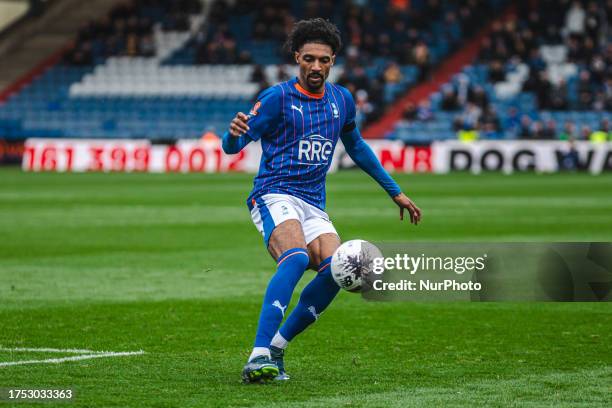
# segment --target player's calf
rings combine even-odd
[[[270,281],[263,301],[254,347],[248,362],[244,367],[242,375],[245,382],[265,382],[279,375],[279,370],[276,364],[270,359],[270,344],[281,323],[295,287],[309,263],[309,257],[305,248],[293,248],[286,251],[278,258],[277,271]]]
[[[284,350],[292,339],[317,320],[322,312],[326,309],[335,297],[340,289],[331,276],[330,267],[331,257],[324,260],[320,265],[318,274],[303,290],[298,303],[280,329],[275,335],[271,342],[270,350],[272,359],[277,365],[281,374],[285,373],[286,378],[277,377],[277,379],[288,379],[289,377],[285,372],[284,361]]]

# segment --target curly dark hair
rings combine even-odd
[[[299,51],[304,44],[309,43],[316,43],[325,44],[330,46],[334,55],[341,47],[341,38],[339,30],[336,26],[328,20],[321,18],[312,18],[314,19],[302,20],[296,23],[288,37],[285,47],[289,52],[293,53]]]

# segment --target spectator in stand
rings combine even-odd
[[[590,136],[592,132],[590,127],[587,125],[585,125],[581,127],[580,140],[584,140],[586,141],[590,139]]]
[[[612,66],[612,42],[605,47],[603,52],[605,60],[606,60],[606,64],[608,67]]]
[[[574,123],[570,121],[566,121],[563,128],[562,132],[558,135],[559,140],[575,140],[577,135],[576,134],[576,127]]]
[[[574,36],[580,37],[584,33],[585,29],[585,22],[586,14],[584,9],[580,1],[574,1],[571,7],[568,11],[565,18],[565,29],[568,34]]]
[[[589,140],[594,143],[604,143],[607,141],[612,141],[612,132],[610,131],[609,120],[607,119],[602,119],[598,130],[592,132],[589,137]]]
[[[146,57],[151,57],[155,56],[156,52],[156,48],[153,36],[152,34],[147,34],[142,37],[139,46],[139,55]]]
[[[578,108],[582,110],[591,110],[594,99],[593,88],[591,81],[591,76],[589,71],[584,70],[579,73],[578,92]]]
[[[444,24],[443,28],[445,37],[451,47],[452,47],[459,43],[462,36],[462,32],[461,25],[458,21],[457,17],[455,13],[450,11],[445,14],[444,20]]]
[[[413,59],[414,63],[419,69],[419,80],[420,82],[424,81],[428,79],[430,75],[430,52],[428,47],[424,41],[420,40],[415,46],[413,52]]]
[[[72,48],[64,55],[64,61],[69,64],[76,65],[93,65],[102,59],[117,55],[151,57],[156,54],[155,43],[153,37],[153,23],[148,15],[159,15],[163,29],[182,30],[190,29],[189,15],[200,13],[202,5],[199,0],[181,0],[177,1],[167,0],[146,1],[142,0],[125,1],[112,8],[108,15],[97,20],[91,20],[82,27]]]
[[[398,64],[392,61],[387,66],[384,71],[383,75],[385,83],[390,84],[399,84],[403,78],[400,68]]]
[[[368,100],[368,94],[366,90],[361,89],[355,92],[355,100],[356,114],[355,121],[358,127],[359,126],[366,121],[368,116],[374,111],[374,107],[370,103]]]
[[[354,83],[357,89],[362,89],[367,91],[369,87],[370,80],[366,73],[365,69],[361,66],[356,66],[353,71],[351,78],[351,82]]]
[[[391,43],[392,54],[395,58],[399,58],[402,63],[407,63],[406,53],[409,49],[408,44],[408,32],[404,20],[396,19],[392,24],[390,35]]]
[[[442,88],[442,94],[441,109],[445,111],[454,111],[459,110],[460,106],[458,102],[456,94],[452,85],[450,84],[445,84]]]
[[[471,87],[470,80],[468,76],[462,73],[458,74],[458,79],[456,85],[455,92],[457,96],[457,100],[460,106],[465,106],[466,102],[468,101],[468,97],[471,91]]]
[[[484,2],[470,1],[465,1],[460,5],[458,16],[460,22],[463,30],[468,37],[472,37],[476,33],[483,16],[487,11],[486,5]]]
[[[420,121],[429,121],[433,119],[434,118],[433,114],[429,100],[425,99],[424,99],[419,102],[419,104],[417,110],[417,119]]]
[[[409,101],[405,106],[404,108],[403,115],[403,119],[404,119],[409,122],[415,121],[417,118],[417,108],[413,102]]]
[[[539,52],[536,41],[533,31],[530,28],[526,27],[522,29],[520,39],[520,44],[517,48],[517,55],[522,61],[526,61],[529,57],[532,51],[536,51],[539,57]]]
[[[251,73],[250,82],[257,83],[259,83],[265,80],[266,78],[264,70],[262,66],[258,64],[255,64]]]
[[[236,63],[241,65],[252,64],[253,61],[250,52],[246,50],[241,50],[238,55]]]
[[[489,63],[489,81],[493,83],[501,82],[505,80],[505,70],[503,64],[501,60],[495,59]]]
[[[567,55],[568,61],[577,64],[586,64],[586,56],[582,47],[582,43],[577,39],[579,38],[571,37],[567,40]]]
[[[506,130],[509,134],[516,137],[518,134],[521,127],[521,122],[519,112],[516,107],[510,107],[506,115],[502,128]]]
[[[470,102],[476,105],[484,111],[489,105],[489,101],[485,91],[483,87],[479,85],[469,88],[467,99]]]
[[[249,57],[245,54],[239,54],[236,41],[227,24],[223,23],[214,27],[207,37],[199,37],[198,42],[198,47],[196,51],[196,63],[201,64],[226,64],[245,63],[244,59]]]
[[[286,34],[285,30],[286,28],[287,16],[290,15],[288,3],[282,3],[271,1],[263,1],[260,8],[256,9],[256,15],[254,23],[253,38],[256,40],[282,40]]]
[[[403,78],[399,65],[394,62],[388,64],[383,73],[383,81],[385,85],[385,102],[392,102],[395,98],[397,96],[400,84]]]
[[[600,131],[604,132],[607,134],[608,140],[612,141],[612,130],[610,126],[610,119],[608,118],[603,118],[600,124]]]
[[[584,26],[586,36],[590,38],[594,42],[597,47],[600,42],[600,38],[599,34],[601,30],[603,23],[603,18],[602,14],[599,9],[596,1],[589,1],[587,11],[585,15]]]
[[[431,110],[431,106],[429,100],[425,99],[419,102],[417,107],[411,100],[405,105],[402,117],[405,121],[409,122],[418,121],[429,121],[434,119],[433,111]]]
[[[497,131],[501,131],[501,126],[499,117],[496,110],[492,105],[488,105],[483,111],[481,122],[486,125],[490,125]]]
[[[550,83],[548,79],[548,75],[546,71],[541,71],[529,76],[531,77],[523,84],[523,91],[534,92],[540,109],[548,109],[550,106],[550,97],[552,85]]]
[[[468,102],[461,116],[461,118],[463,125],[463,129],[470,130],[474,130],[479,128],[482,111],[477,105],[473,104],[475,103]]]
[[[255,64],[251,73],[250,82],[258,84],[258,90],[254,96],[253,102],[255,102],[256,97],[264,90],[271,86],[268,81],[264,70],[262,66],[258,64]]]
[[[603,92],[605,104],[605,110],[612,111],[612,74],[608,74],[608,77],[605,82],[603,86]]]
[[[224,0],[214,0],[211,5],[208,14],[208,22],[213,25],[224,23],[226,23],[231,12],[229,4]],[[248,10],[250,11],[249,7],[246,1],[241,1],[236,3],[243,6],[237,12],[237,14],[241,14]]]
[[[540,50],[536,48],[529,49],[529,57],[526,64],[530,67],[530,72],[534,75],[542,71],[546,68],[546,64],[541,55]]]
[[[392,58],[392,45],[390,35],[385,32],[381,32],[383,33],[379,33],[377,41],[377,52],[379,56],[384,57],[388,59]]]
[[[596,53],[596,47],[595,43],[593,39],[589,37],[585,37],[582,44],[583,51],[585,55],[585,64],[590,64],[588,63],[592,60]]]
[[[555,110],[568,110],[568,105],[567,84],[565,80],[561,79],[556,85],[552,85],[550,93],[549,105],[550,109]]]
[[[592,78],[593,82],[598,83],[603,83],[605,79],[606,75],[607,67],[603,55],[599,54],[595,54],[592,58],[588,68]]]
[[[280,64],[279,66],[278,64],[277,78],[277,82],[283,82],[289,80],[290,78],[289,74],[286,69],[285,65]]]
[[[516,4],[517,20],[507,24],[495,23],[488,38],[484,40],[479,56],[481,63],[489,65],[489,82],[494,83],[505,80],[506,67],[502,62],[514,58],[529,65],[529,77],[523,84],[522,92],[532,92],[536,95],[538,109],[564,110],[571,109],[604,111],[612,109],[612,78],[612,50],[612,44],[605,43],[606,33],[603,27],[612,26],[612,0],[599,1],[539,0],[532,2],[520,2]],[[578,65],[580,70],[579,77],[575,87],[577,98],[571,100],[567,78],[555,76],[554,82],[548,76],[547,63],[540,54],[540,45],[557,45],[564,44],[567,48],[568,62]],[[528,132],[523,128],[523,135]]]
[[[488,105],[484,111],[481,121],[481,132],[484,138],[491,139],[496,139],[500,138],[501,134],[501,127],[500,120],[495,109],[492,105]]]
[[[254,104],[257,100],[257,96],[266,89],[270,87],[271,86],[269,82],[264,78],[258,82],[258,88],[257,92],[253,95],[252,101]]]
[[[371,112],[367,116],[364,123],[374,120],[379,117],[382,111],[382,106],[384,106],[384,97],[385,89],[383,77],[377,78],[371,78],[367,76],[364,68],[358,62],[358,51],[349,49],[347,52],[347,58],[345,64],[345,69],[338,79],[337,83],[346,87],[354,95],[359,90],[365,90],[368,95],[368,101],[372,108]]]
[[[76,48],[67,53],[64,57],[64,61],[69,64],[75,66],[91,66],[94,62],[93,56],[91,48],[91,43],[87,41],[82,43]]]
[[[554,120],[550,119],[546,121],[546,124],[542,132],[542,138],[546,140],[553,140],[557,138],[557,134],[556,123]]]
[[[535,121],[532,126],[531,136],[532,140],[545,140],[546,138],[545,130],[543,124],[539,121]]]
[[[524,139],[531,139],[532,137],[532,121],[530,117],[524,114],[521,118],[521,122],[519,132],[518,134],[519,138]]]
[[[547,26],[545,33],[541,36],[542,44],[545,45],[555,45],[560,43],[564,40],[557,26],[553,24]]]
[[[602,90],[598,90],[595,92],[594,101],[593,99],[592,109],[596,111],[604,111],[606,108],[606,103],[605,94]]]
[[[493,59],[494,59],[494,51],[491,40],[489,37],[485,37],[482,41],[480,48],[480,50],[478,56],[478,60],[482,62],[487,62]]]
[[[462,129],[463,131],[463,122],[461,117],[460,116],[456,116],[453,118],[452,127],[453,131],[457,132],[458,134]]]
[[[479,134],[483,139],[500,139],[501,135],[501,134],[494,124],[490,123],[484,123],[481,127]]]

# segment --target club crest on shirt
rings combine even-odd
[[[333,102],[331,102],[331,103],[333,118],[339,118],[339,111],[335,103]]]
[[[250,115],[255,116],[258,114],[258,111],[261,106],[261,101],[257,101],[249,113]]]

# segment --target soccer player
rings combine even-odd
[[[355,103],[349,91],[343,87],[325,82],[341,45],[340,35],[336,26],[324,19],[316,18],[296,23],[286,43],[300,68],[298,77],[271,87],[261,92],[249,115],[238,112],[223,137],[223,150],[229,154],[237,153],[251,141],[261,140],[263,152],[258,175],[254,178],[254,188],[246,201],[253,221],[262,236],[267,249],[277,263],[276,273],[271,278],[264,296],[253,350],[242,373],[243,380],[248,383],[290,379],[284,368],[284,350],[292,339],[317,320],[340,290],[330,273],[331,258],[341,241],[325,210],[325,181],[337,140],[341,139],[349,155],[357,165],[377,181],[400,209],[400,220],[407,209],[412,223],[417,224],[421,218],[421,211],[404,193],[384,169],[355,126]],[[279,329],[296,285],[309,266],[319,271],[301,293],[298,303]]]

